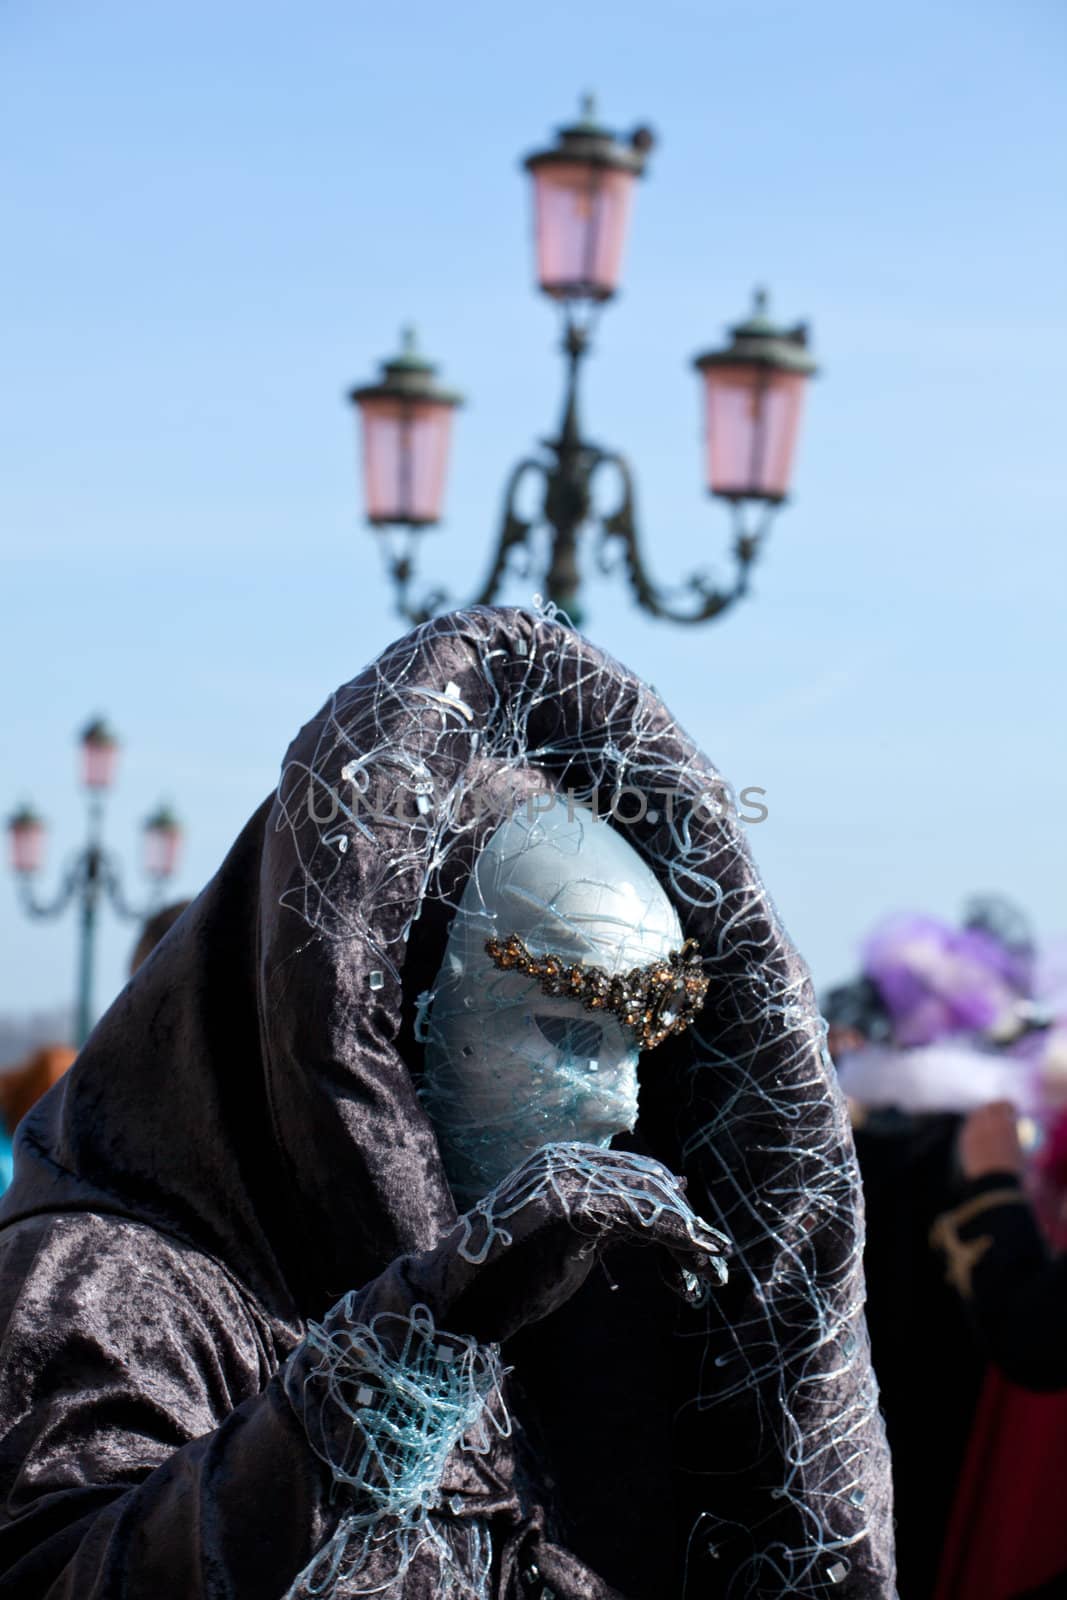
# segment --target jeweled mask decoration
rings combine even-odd
[[[689,939],[680,950],[671,951],[665,961],[656,961],[615,976],[601,967],[570,963],[561,954],[534,955],[517,935],[510,933],[504,941],[492,937],[486,941],[486,951],[501,970],[518,970],[536,978],[544,994],[577,997],[587,1009],[613,1012],[634,1032],[641,1049],[649,1050],[672,1034],[685,1031],[697,1017],[708,988],[695,941]]]
[[[532,1151],[551,1141],[575,1140],[604,1146],[637,1123],[638,1053],[690,1021],[706,989],[696,952],[683,942],[678,916],[658,880],[621,832],[562,798],[540,813],[538,796],[495,830],[478,856],[452,925],[441,969],[424,1005],[425,1068],[420,1093],[436,1129],[450,1183],[460,1204],[478,1199]]]

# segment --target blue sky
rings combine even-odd
[[[604,120],[624,130],[648,120],[660,139],[636,202],[621,298],[604,316],[583,402],[588,433],[632,456],[648,558],[662,581],[726,560],[726,518],[702,493],[694,353],[716,342],[764,281],[782,318],[810,317],[824,375],[812,389],[792,505],[781,518],[749,604],[708,629],[686,632],[641,617],[617,585],[590,580],[587,632],[650,679],[734,783],[765,787],[770,815],[750,836],[771,891],[821,985],[849,972],[857,940],[878,915],[905,906],[952,914],[972,889],[1012,893],[1048,935],[1067,929],[1061,832],[1067,784],[1061,717],[1067,470],[1063,433],[1067,14],[1058,0],[822,4],[748,0],[407,4],[58,4],[0,5],[0,177],[6,240],[0,257],[3,808],[30,795],[53,822],[51,877],[81,831],[71,737],[89,713],[105,710],[126,740],[109,835],[132,864],[137,823],[162,796],[174,802],[190,829],[180,890],[199,888],[273,780],[288,739],[330,691],[400,631],[362,516],[346,387],[369,376],[408,318],[469,402],[458,421],[445,527],[426,541],[426,572],[463,594],[480,579],[508,466],[556,421],[560,381],[554,312],[532,292],[527,181],[517,164],[595,89]],[[0,899],[0,1011],[55,1004],[72,989],[74,925],[28,925],[8,884]],[[109,920],[102,937],[99,1000],[118,988],[133,930]]]

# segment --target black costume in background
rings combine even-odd
[[[984,1351],[1013,1382],[1030,1391],[1067,1390],[1067,1256],[1053,1255],[1016,1175],[1005,1171],[964,1184],[951,1209],[938,1220],[933,1241],[946,1253],[949,1278],[962,1297],[961,1303]]]
[[[943,1562],[937,1600],[1062,1600],[1067,1594],[1067,1273],[1067,1258],[1052,1255],[1038,1219],[1015,1173],[990,1174],[962,1185],[952,1208],[937,1220],[930,1236],[978,1345],[990,1360]]]
[[[864,1259],[868,1289],[867,1320],[892,1462],[898,1579],[904,1600],[928,1600],[935,1590],[942,1552],[986,1366],[958,1294],[946,1281],[943,1258],[929,1246],[930,1231],[939,1215],[960,1197],[956,1144],[962,1118],[948,1114],[925,1115],[873,1110],[854,1134],[864,1191],[867,1229]]]
[[[22,1124],[14,1183],[0,1210],[0,1483],[0,1594],[38,1600],[277,1600],[332,1531],[342,1510],[277,1375],[311,1319],[406,1255],[432,1249],[456,1218],[432,1128],[415,1095],[414,999],[433,980],[447,929],[446,906],[431,900],[379,993],[367,981],[383,959],[365,938],[325,934],[310,859],[324,848],[316,825],[282,826],[298,809],[296,772],[331,744],[336,698],[294,741],[282,779],[295,787],[257,810],[214,879],[103,1018],[69,1076]],[[880,1425],[870,1414],[854,1205],[819,1217],[787,1257],[815,1273],[826,1304],[848,1308],[839,1336],[819,1337],[806,1281],[763,1295],[787,1254],[760,1216],[786,1189],[804,1194],[831,1150],[854,1196],[847,1128],[820,1055],[810,988],[732,826],[703,815],[691,827],[688,861],[719,881],[734,919],[744,903],[743,942],[713,905],[687,903],[685,865],[669,885],[686,931],[723,973],[749,971],[755,949],[770,999],[789,991],[805,1029],[775,1022],[753,985],[713,987],[700,1031],[722,1049],[721,1072],[691,1077],[692,1040],[672,1039],[643,1064],[641,1135],[650,1151],[688,1179],[691,1204],[736,1241],[731,1281],[699,1315],[671,1290],[651,1251],[620,1250],[594,1275],[566,1306],[504,1347],[519,1435],[480,1458],[458,1452],[442,1493],[442,1522],[481,1518],[493,1533],[495,1595],[538,1594],[543,1579],[561,1600],[819,1594],[871,1600],[893,1594],[888,1467]],[[523,612],[474,611],[431,623],[396,645],[344,693],[350,708],[373,698],[378,736],[422,750],[444,785],[475,762],[471,735],[526,695],[542,771],[508,775],[516,799],[545,780],[610,784],[639,733],[645,784],[708,784],[714,775],[650,692],[571,631]],[[387,824],[375,846],[358,837],[328,891],[339,929],[358,926],[361,901],[373,893],[383,939],[395,938],[420,890],[422,863],[391,856]],[[442,733],[440,716],[382,688],[399,682],[441,689],[453,679],[476,717]],[[800,1584],[775,1574],[770,1552],[816,1546],[825,1528],[853,1542],[835,1573],[820,1549]],[[434,1577],[418,1558],[388,1595],[430,1600]],[[727,1390],[740,1365],[736,1328],[755,1381]],[[640,852],[663,826],[648,820],[628,834]],[[788,1400],[800,1438],[775,1427]],[[702,1509],[712,1536],[684,1542]],[[714,1162],[697,1136],[715,1122]],[[835,1448],[804,1449],[827,1426]],[[760,1359],[780,1347],[784,1366]]]

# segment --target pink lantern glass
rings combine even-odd
[[[373,525],[402,524],[415,527],[432,525],[441,519],[451,438],[452,413],[462,403],[461,396],[437,385],[435,367],[418,354],[413,330],[404,332],[402,354],[383,364],[380,381],[355,389],[350,396],[361,416],[366,515]]]
[[[37,872],[43,864],[46,832],[43,820],[28,807],[24,806],[9,819],[8,828],[10,851],[10,863],[16,874],[29,875]]]
[[[108,789],[114,781],[118,752],[118,740],[103,720],[95,719],[83,731],[80,742],[82,755],[81,778],[85,787],[92,790]]]
[[[163,880],[173,875],[178,864],[183,836],[182,828],[175,815],[165,808],[161,809],[146,820],[144,827],[144,868],[147,875],[155,880]]]
[[[582,297],[598,300],[610,298],[617,290],[634,183],[635,173],[575,162],[545,165],[534,173],[538,281],[542,290],[554,298],[564,299]]]
[[[642,173],[653,139],[648,129],[638,129],[627,144],[596,123],[592,97],[585,98],[580,122],[560,130],[557,145],[527,157],[524,164],[534,179],[534,208],[538,282],[541,289],[555,299],[604,301],[614,295],[618,286],[635,179]]]
[[[697,356],[693,362],[704,378],[705,451],[708,487],[711,493],[735,501],[749,499],[777,503],[787,497],[807,382],[817,369],[808,351],[808,333],[805,324],[781,329],[770,320],[766,293],[758,290],[750,318],[732,328],[729,346]]]
[[[713,494],[734,498],[784,499],[788,492],[807,379],[803,374],[762,368],[716,366],[705,371],[705,438],[708,487]]]
[[[441,518],[451,437],[452,406],[427,401],[370,397],[358,402],[363,428],[363,462],[367,517],[373,523],[433,524]]]

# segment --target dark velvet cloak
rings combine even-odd
[[[1,1593],[54,1600],[275,1600],[337,1523],[340,1501],[287,1402],[277,1372],[312,1317],[404,1255],[436,1244],[455,1216],[432,1129],[417,1099],[416,999],[437,971],[449,918],[485,826],[476,795],[496,790],[513,802],[545,783],[608,795],[626,786],[654,799],[627,837],[653,864],[703,955],[712,986],[699,1026],[642,1060],[642,1146],[688,1177],[690,1202],[734,1241],[730,1283],[701,1309],[683,1303],[651,1251],[614,1251],[565,1307],[505,1347],[516,1434],[484,1459],[456,1452],[440,1521],[480,1518],[492,1530],[496,1595],[611,1596],[886,1596],[893,1593],[888,1465],[862,1320],[861,1211],[850,1135],[828,1066],[807,974],[784,936],[734,823],[708,803],[718,778],[651,690],[576,634],[538,614],[477,609],[425,624],[333,697],[293,741],[276,795],[254,815],[214,879],[103,1018],[70,1074],[22,1124],[14,1183],[0,1210]],[[352,814],[353,784],[384,779],[406,802],[370,819]],[[421,1600],[436,1588],[419,1559],[386,1594]]]

